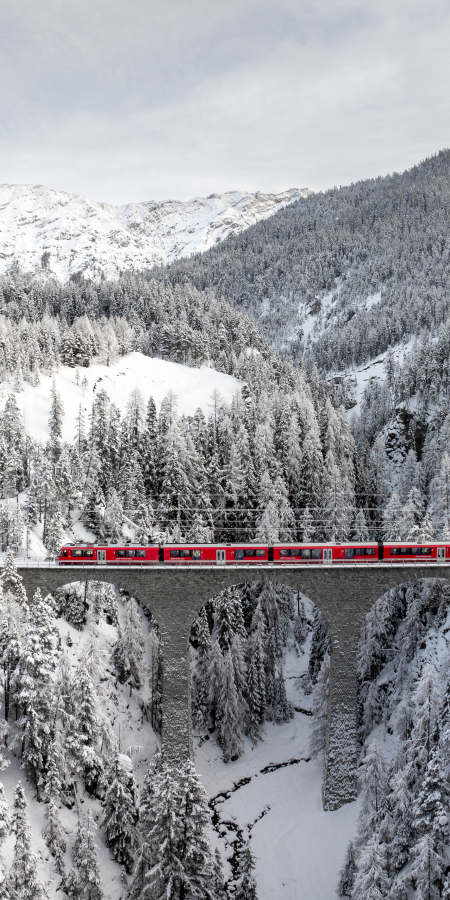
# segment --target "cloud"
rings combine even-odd
[[[221,0],[164,0],[43,0],[12,0],[0,9],[0,181],[38,182],[111,202],[193,196],[231,188],[277,190],[296,185],[318,189],[406,167],[450,143],[448,85],[450,61],[447,52],[450,10],[445,0],[429,0],[426,6],[413,0],[359,2],[344,0]]]

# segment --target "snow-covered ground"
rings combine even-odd
[[[117,207],[39,185],[4,185],[0,186],[0,273],[7,272],[15,262],[23,270],[55,276],[64,283],[72,274],[81,272],[87,277],[118,277],[123,270],[140,270],[208,249],[230,235],[238,234],[253,224],[300,198],[308,196],[311,191],[294,188],[279,194],[252,193],[233,191],[193,199],[187,202],[173,201],[132,203]]]
[[[75,421],[78,415],[80,405],[85,417],[86,427],[96,390],[104,389],[111,400],[124,415],[132,391],[138,387],[145,404],[152,395],[158,410],[164,397],[171,391],[177,396],[179,414],[193,415],[199,406],[207,416],[211,410],[211,393],[216,388],[225,402],[229,403],[243,384],[233,377],[206,367],[194,368],[173,362],[145,356],[137,351],[123,357],[108,367],[99,363],[78,370],[80,384],[76,382],[76,369],[63,366],[53,376],[64,405],[63,440],[72,442],[75,435]],[[52,378],[41,374],[39,386],[35,387],[26,382],[23,391],[15,392],[16,402],[23,413],[26,432],[35,440],[46,441],[49,436],[48,424],[50,412]],[[7,397],[15,389],[12,383],[3,382],[0,386],[0,412],[4,407]],[[84,378],[88,386],[81,386]]]
[[[217,829],[224,837],[214,839],[223,856],[230,857],[237,829],[250,838],[251,847],[256,859],[256,877],[258,888],[258,900],[331,900],[335,897],[339,871],[342,867],[348,843],[354,832],[360,805],[358,801],[332,812],[324,812],[321,798],[322,762],[309,758],[309,736],[312,719],[306,713],[296,711],[292,721],[281,725],[266,723],[263,740],[253,747],[247,738],[243,756],[235,762],[224,763],[218,746],[212,740],[195,742],[195,763],[209,798],[216,798],[214,808],[219,817]],[[303,693],[301,676],[308,668],[309,642],[302,657],[298,657],[293,649],[288,652],[284,668],[289,698],[298,709],[310,709],[312,698]]]

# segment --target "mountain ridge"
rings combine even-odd
[[[41,185],[17,185],[1,184],[0,189],[0,275],[16,267],[23,271],[52,275],[64,283],[77,274],[89,279],[115,278],[127,270],[142,270],[208,249],[232,234],[238,234],[254,223],[273,214],[277,210],[310,194],[309,190],[293,188],[277,194],[272,193],[233,191],[210,194],[207,198],[196,197],[188,201],[146,201],[115,206],[111,204],[92,201],[80,194],[72,194]]]

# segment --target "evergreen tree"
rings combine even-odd
[[[65,885],[65,891],[70,900],[102,900],[103,894],[97,848],[95,842],[95,836],[96,826],[90,809],[86,815],[79,819],[73,850],[73,867],[68,876]]]
[[[247,733],[255,744],[260,735],[261,728],[266,716],[266,684],[265,661],[266,627],[263,613],[259,603],[253,616],[250,636],[248,642],[248,673],[247,690],[248,718]]]
[[[413,878],[416,889],[416,896],[417,900],[437,900],[441,895],[441,887],[443,882],[446,865],[442,855],[434,849],[432,835],[427,833],[420,838],[414,848],[414,859],[411,869],[411,874]]]
[[[253,873],[255,866],[255,861],[249,843],[245,842],[238,854],[237,867],[237,879],[234,896],[238,900],[257,900],[257,888],[255,879]]]
[[[124,630],[119,630],[119,636],[113,650],[113,658],[119,673],[119,679],[123,684],[126,680],[130,685],[130,694],[132,688],[138,689],[142,686],[141,669],[144,647],[144,638],[142,632],[142,625],[138,607],[134,598],[130,598],[126,606]]]
[[[0,579],[4,598],[6,603],[10,595],[21,607],[26,607],[27,601],[25,589],[23,586],[23,578],[18,574],[12,550],[7,550],[5,557],[2,573]]]
[[[135,854],[138,844],[137,826],[138,816],[137,788],[132,771],[131,759],[123,754],[116,753],[113,762],[105,774],[105,781],[108,786],[103,801],[103,819],[106,843],[113,857],[119,864],[123,866],[128,874],[132,871]]]
[[[223,677],[219,702],[220,706],[220,719],[217,729],[217,741],[223,752],[224,761],[237,759],[242,754],[243,746],[241,737],[240,714],[233,662],[230,649],[223,658]]]
[[[358,871],[355,877],[353,889],[351,896],[353,900],[381,900],[388,897],[389,883],[386,861],[385,847],[375,834],[368,841],[361,851],[358,861]]]
[[[26,811],[27,801],[20,781],[15,789],[12,818],[12,826],[15,836],[14,856],[9,874],[7,887],[8,893],[18,900],[42,900],[45,896],[44,889],[37,876],[37,855],[32,852],[31,835],[31,829]]]
[[[353,842],[350,840],[346,854],[344,865],[339,875],[338,892],[340,898],[347,898],[352,896],[355,877],[357,870],[355,855],[355,848]]]

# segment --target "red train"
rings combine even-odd
[[[141,546],[137,545],[108,545],[68,544],[61,548],[57,561],[62,565],[138,565],[259,565],[264,564],[287,565],[348,564],[360,564],[414,562],[420,563],[450,561],[450,546],[444,543],[372,542],[350,542],[341,543],[309,543],[301,544],[281,543],[270,546],[254,544],[174,544]]]

